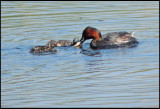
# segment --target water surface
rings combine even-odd
[[[4,107],[159,107],[159,27],[159,1],[98,1],[67,1],[69,2],[61,1],[31,1],[2,1],[1,6],[1,106]],[[28,52],[33,46],[44,45],[50,40],[72,40],[75,38],[81,38],[82,30],[88,26],[93,26],[100,30],[102,34],[115,31],[136,31],[135,36],[139,42],[138,46],[133,48],[109,49],[94,50],[90,49],[89,44],[91,40],[86,41],[81,49],[74,47],[56,47],[57,51],[58,52],[46,55],[34,55]]]

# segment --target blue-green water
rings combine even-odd
[[[51,1],[2,1],[1,6],[1,106],[4,107],[159,107],[159,1],[103,1]],[[91,40],[85,42],[82,49],[74,47],[56,47],[57,51],[56,53],[48,55],[34,55],[29,53],[29,51],[33,46],[44,45],[50,40],[59,40],[63,39],[68,40],[72,40],[75,38],[81,38],[82,30],[88,26],[93,26],[100,30],[102,34],[115,31],[136,31],[135,36],[139,42],[138,46],[133,48],[109,49],[94,50],[90,49],[89,44]]]

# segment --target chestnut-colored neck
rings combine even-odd
[[[94,41],[98,41],[102,39],[102,36],[100,32],[99,32],[97,36],[93,38]]]
[[[98,35],[97,37],[93,38],[94,41],[99,41],[101,39]]]

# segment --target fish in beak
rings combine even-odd
[[[79,40],[73,45],[77,47],[79,46],[83,46],[82,45],[85,40],[83,36],[79,42]]]

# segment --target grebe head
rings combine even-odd
[[[88,27],[90,26],[87,27],[83,30],[82,37],[80,40],[79,44],[77,44],[81,46],[85,40],[92,39],[95,41],[99,40],[103,37],[102,36],[99,30],[93,27]]]

